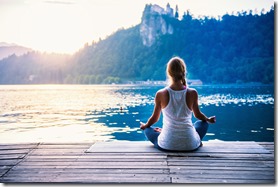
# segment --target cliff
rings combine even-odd
[[[167,4],[166,10],[161,7],[157,5],[146,5],[145,9],[142,16],[142,20],[140,26],[140,35],[142,39],[143,44],[148,47],[152,46],[155,42],[157,38],[158,38],[162,35],[168,34],[172,34],[174,33],[174,29],[172,25],[168,22],[166,20],[167,17],[173,18],[174,14],[173,13],[173,9],[169,6],[171,5]]]

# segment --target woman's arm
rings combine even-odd
[[[193,104],[192,108],[194,116],[198,119],[204,121],[206,121],[210,123],[215,123],[216,121],[216,117],[214,116],[208,117],[200,111],[198,101],[198,94],[196,90],[192,90],[192,94]]]
[[[148,120],[147,123],[140,122],[140,127],[143,131],[146,127],[147,128],[151,126],[159,120],[162,107],[161,106],[161,100],[162,94],[159,92],[157,92],[155,98],[155,104],[153,112],[151,116]]]

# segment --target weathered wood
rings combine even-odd
[[[14,154],[25,154],[29,153],[32,149],[8,149],[10,150],[6,150],[0,151],[0,157],[1,155]]]
[[[149,161],[139,161],[141,162],[135,161],[120,161],[116,162],[112,161],[106,161],[88,162],[80,162],[74,161],[76,162],[22,162],[17,165],[18,166],[69,166],[67,165],[74,166],[84,166],[88,167],[101,166],[107,166],[105,165],[112,166],[121,166],[121,167],[125,166],[129,167],[130,166],[138,167],[143,166],[151,168],[153,166],[160,166],[167,165],[167,162],[165,161],[155,161],[157,162]],[[8,164],[10,164],[9,162]]]
[[[0,145],[0,183],[7,183],[69,183],[160,183],[214,183],[266,184],[275,182],[274,142],[240,142],[236,141],[232,142],[214,141],[203,142],[204,146],[193,152],[166,152],[155,149],[151,143],[146,141],[141,142],[137,142],[117,141],[119,142],[99,142],[92,145],[88,143],[45,143],[23,144],[14,144]]]
[[[0,152],[8,150],[12,150],[27,149],[32,149],[37,147],[37,144],[17,144],[19,145],[15,144],[11,144],[13,145],[0,145]]]
[[[199,170],[216,171],[214,170],[221,171],[231,171],[235,172],[240,171],[249,171],[251,172],[256,171],[260,171],[264,172],[265,171],[274,172],[274,169],[272,168],[263,168],[245,167],[231,167],[223,166],[225,167],[215,166],[208,167],[198,166],[169,166],[171,172],[173,169],[177,169],[181,171],[186,170]]]
[[[9,174],[9,176],[22,175],[32,175],[47,174],[60,173],[79,174],[85,173],[88,174],[94,174],[92,173],[99,174],[118,174],[118,173],[122,174],[126,173],[127,174],[133,173],[140,174],[158,174],[162,173],[165,174],[169,174],[170,171],[169,168],[151,168],[147,169],[141,168],[131,168],[133,169],[127,168],[91,168],[93,169],[87,168],[89,169],[81,168],[82,169],[74,168],[69,168],[63,169],[59,168],[55,169],[35,168],[22,168],[18,167],[20,168],[12,168],[13,173]]]
[[[17,164],[22,160],[20,159],[7,159],[5,160],[0,160],[0,166],[13,166]]]
[[[0,160],[13,159],[20,159],[24,158],[25,155],[26,157],[26,153],[24,154],[4,154],[0,155]]]
[[[14,181],[16,181],[16,183],[49,183],[49,182],[54,183],[65,183],[66,180],[68,184],[69,183],[105,183],[103,184],[112,183],[112,184],[119,183],[170,183],[170,177],[166,175],[153,176],[145,175],[146,176],[135,175],[115,176],[116,175],[108,176],[104,175],[102,176],[96,175],[74,176],[70,176],[70,177],[58,175],[59,176],[54,175],[47,177],[43,178],[31,177],[28,178],[24,177],[4,177],[2,181],[4,183],[15,183]]]
[[[211,141],[212,142],[208,142],[204,143],[204,146],[193,152],[200,153],[224,153],[228,154],[233,153],[242,153],[255,154],[268,153],[270,152],[254,142],[238,142],[237,146],[237,142],[233,142]],[[91,146],[86,152],[108,152],[112,153],[121,152],[152,152],[150,153],[155,152],[155,153],[160,152],[164,152],[153,148],[155,147],[149,142],[140,141],[138,142],[134,141],[136,142],[103,142],[97,143]],[[180,154],[178,153],[170,152],[168,153],[175,154]],[[250,145],[249,147],[247,146]]]
[[[171,183],[181,183],[198,184],[204,184],[202,183],[209,184],[245,184],[274,184],[275,181],[273,180],[259,180],[241,179],[211,179],[193,178],[185,178],[173,177]]]
[[[230,175],[234,176],[241,175],[240,178],[242,178],[247,177],[244,175],[256,175],[260,174],[264,176],[272,176],[272,178],[274,174],[273,171],[275,170],[256,170],[252,171],[248,170],[238,170],[236,169],[232,170],[223,168],[215,169],[196,169],[192,168],[187,170],[184,170],[180,168],[172,168],[171,167],[170,172],[173,176],[174,174],[179,175],[183,175],[187,177],[187,174],[199,176],[201,175],[204,177],[206,177],[211,174],[216,175],[212,177],[209,178],[219,178],[220,175]]]
[[[194,178],[199,179],[197,178],[208,179],[224,179],[247,180],[269,180],[273,179],[274,176],[272,175],[266,175],[262,172],[258,173],[248,172],[250,173],[244,173],[238,174],[237,172],[229,173],[221,172],[223,173],[205,173],[207,174],[193,173],[175,174],[171,174],[171,177],[174,178],[180,178],[180,179],[184,178],[188,179],[189,178]]]

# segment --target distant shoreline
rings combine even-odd
[[[28,85],[35,85],[33,86],[40,85],[70,85],[88,85],[105,86],[109,86],[113,85],[118,86],[141,86],[166,86],[169,84],[165,81],[139,81],[139,83],[136,81],[132,82],[117,83],[107,84],[78,84],[60,83],[53,83],[35,84],[0,84],[0,86],[10,86],[23,85],[21,86]],[[252,82],[248,83],[212,83],[194,84],[188,84],[188,86],[273,86],[274,88],[275,84],[273,83],[268,83],[268,84],[257,82]]]

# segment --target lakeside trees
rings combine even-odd
[[[195,19],[188,10],[179,21],[176,16],[170,16],[166,14],[153,14],[150,11],[152,5],[147,5],[144,13],[149,15],[143,15],[142,19],[162,20],[166,27],[173,28],[173,32],[167,32],[163,34],[163,28],[157,26],[158,24],[150,24],[147,26],[157,30],[153,38],[155,42],[149,46],[144,45],[140,33],[140,24],[127,29],[120,29],[105,39],[86,45],[72,56],[44,54],[33,52],[18,57],[14,55],[0,61],[0,84],[43,83],[64,83],[87,84],[110,83],[120,83],[126,80],[163,80],[166,78],[165,73],[166,64],[172,56],[177,55],[185,59],[188,70],[188,78],[193,79],[200,79],[206,83],[238,83],[251,82],[274,83],[274,7],[267,13],[262,11],[260,15],[250,12],[240,12],[235,15],[226,14],[219,19],[206,17]],[[148,23],[153,23],[153,21],[148,21]],[[178,7],[175,8],[177,13]]]

